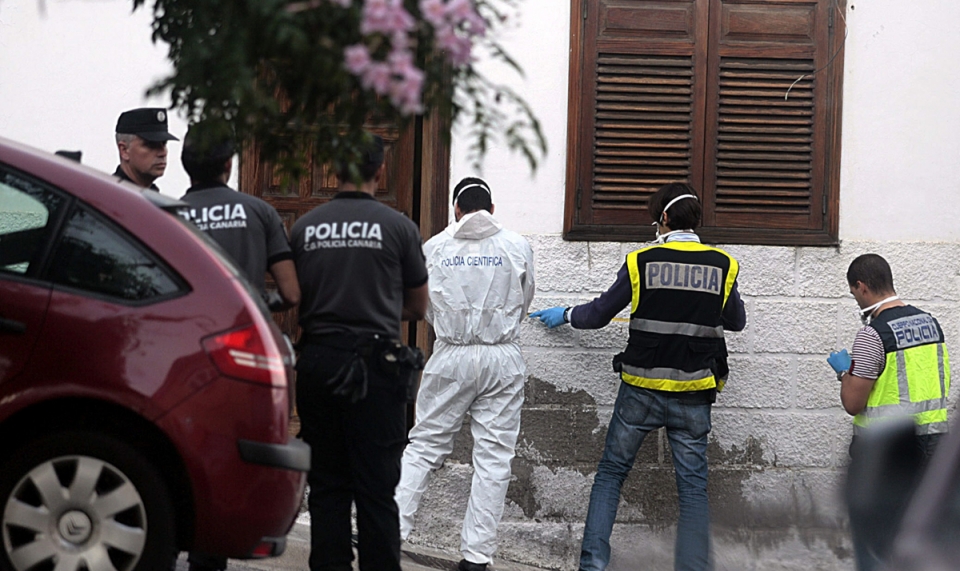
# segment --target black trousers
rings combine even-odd
[[[874,571],[881,568],[885,559],[888,555],[903,514],[904,505],[888,503],[877,497],[877,503],[884,507],[870,509],[865,511],[855,509],[852,505],[848,508],[857,571]],[[912,459],[902,458],[903,462],[907,464],[918,462],[921,474],[926,468],[944,434],[916,435]],[[849,448],[849,453],[853,463],[864,453],[858,446],[858,437],[854,435]]]
[[[394,500],[394,492],[399,481],[401,456],[406,440],[406,407],[404,393],[396,376],[385,375],[374,366],[368,366],[368,389],[366,397],[354,404],[344,397],[333,394],[327,383],[353,355],[351,351],[318,344],[307,344],[303,348],[297,367],[297,406],[301,424],[301,437],[312,447],[312,466],[308,478],[310,489],[308,503],[311,516],[311,550],[309,564],[312,571],[347,571],[352,570],[351,505],[356,504],[357,516],[359,567],[360,571],[400,571],[400,543],[398,509]]]

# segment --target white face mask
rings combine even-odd
[[[663,216],[673,204],[683,199],[692,199],[697,200],[696,195],[690,194],[685,194],[676,197],[666,204],[661,214],[661,222],[653,222],[652,224],[656,227],[655,234],[655,238],[654,242],[661,244],[665,243],[666,239],[671,235],[678,232],[689,232],[693,230],[673,230],[664,234],[660,234],[660,225],[662,224]]]
[[[889,302],[894,301],[899,299],[898,295],[894,295],[878,302],[866,308],[858,309],[858,315],[861,321],[864,325],[868,325],[871,321],[873,312],[881,306]]]

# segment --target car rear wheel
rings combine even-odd
[[[17,571],[168,571],[175,555],[174,514],[169,492],[157,468],[135,448],[111,436],[93,432],[66,432],[43,436],[20,447],[0,473],[0,499],[2,510],[3,565]]]

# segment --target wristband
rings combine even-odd
[[[570,315],[572,308],[568,307],[564,310],[563,317],[565,323],[569,323],[570,321]]]
[[[843,376],[849,372],[849,370],[844,370],[842,371],[838,371],[837,374],[837,380],[842,382],[842,380]]]

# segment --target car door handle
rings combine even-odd
[[[5,333],[11,333],[20,334],[26,332],[26,326],[24,323],[10,319],[0,318],[0,332]]]

